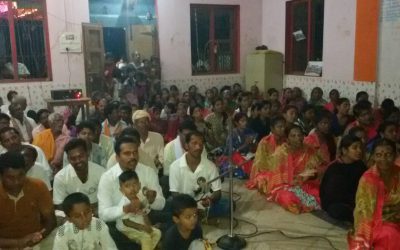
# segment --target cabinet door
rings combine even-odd
[[[270,88],[274,88],[278,90],[278,91],[282,90],[283,86],[283,71],[284,67],[283,62],[283,55],[280,53],[268,53],[267,55],[266,53],[265,68],[266,73],[265,76],[265,90],[269,89]]]
[[[264,87],[265,85],[265,54],[251,54],[247,56],[246,73],[245,77],[246,79],[246,90],[250,90],[251,86],[256,85],[258,86],[261,92],[265,91]]]
[[[86,96],[90,97],[93,91],[102,90],[104,75],[104,48],[103,33],[103,29],[102,25],[85,23],[83,26],[84,57],[85,64]]]

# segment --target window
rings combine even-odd
[[[50,79],[50,57],[49,53],[46,12],[45,0],[24,0],[0,1],[0,82],[36,80],[43,80]]]
[[[307,67],[308,61],[322,61],[323,37],[324,11],[324,0],[294,0],[286,2],[286,47],[285,60],[286,74],[298,74],[303,75]]]
[[[192,75],[209,74],[237,73],[239,60],[238,55],[239,23],[239,6],[233,5],[226,6],[218,5],[191,5],[191,53]]]

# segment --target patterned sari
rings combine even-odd
[[[316,209],[320,209],[319,187],[320,179],[325,168],[323,168],[323,159],[315,149],[305,144],[301,149],[295,152],[291,152],[287,143],[284,143],[276,149],[275,153],[273,153],[268,162],[269,166],[267,166],[268,171],[266,171],[262,178],[257,179],[259,190],[267,195],[267,200],[274,201],[287,210],[293,213],[298,214],[304,212],[309,212]],[[317,174],[316,178],[307,180],[303,180],[301,174],[305,172],[316,170]]]
[[[349,240],[349,249],[356,250],[372,249],[379,250],[396,250],[400,249],[400,187],[400,169],[396,168],[393,177],[393,182],[391,188],[386,188],[376,166],[372,166],[368,171],[364,173],[360,180],[356,196],[356,207],[354,211],[354,230],[349,233],[348,242]]]
[[[309,146],[313,147],[317,150],[318,150],[321,155],[323,159],[327,164],[331,162],[335,159],[336,153],[336,144],[332,145],[332,149],[330,150],[327,142],[323,143],[319,140],[318,134],[314,131],[304,138],[304,143],[309,145]],[[332,144],[333,144],[337,142],[332,142]]]
[[[266,162],[269,161],[271,156],[279,145],[278,144],[275,135],[271,133],[263,138],[262,138],[257,147],[256,153],[251,170],[250,174],[250,178],[246,184],[247,188],[254,189],[258,187],[257,179],[263,179],[263,173],[268,170],[268,166],[271,166]]]

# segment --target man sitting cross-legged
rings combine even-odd
[[[204,137],[200,132],[194,131],[189,133],[185,137],[185,145],[186,153],[181,157],[171,164],[169,179],[170,191],[174,197],[175,196],[180,193],[187,194],[195,198],[198,203],[200,209],[209,209],[209,216],[218,216],[228,214],[229,206],[227,202],[221,198],[221,181],[218,179],[210,184],[207,183],[219,176],[218,171],[214,163],[201,156],[204,149]]]
[[[82,139],[74,138],[67,143],[64,148],[67,156],[70,163],[56,174],[54,178],[53,197],[53,201],[56,206],[56,208],[61,210],[61,204],[68,195],[75,192],[81,192],[89,197],[93,212],[97,216],[97,191],[101,176],[105,170],[104,168],[88,160],[89,156],[88,155],[87,143]]]
[[[146,189],[145,196],[152,210],[149,215],[149,216],[153,223],[155,222],[152,217],[153,210],[159,211],[163,209],[165,205],[165,199],[163,196],[156,172],[150,167],[142,164],[138,162],[139,156],[138,152],[139,146],[139,142],[132,137],[122,137],[117,139],[115,146],[116,159],[118,163],[103,174],[100,180],[98,192],[99,208],[99,214],[100,218],[107,222],[110,228],[110,232],[116,243],[119,249],[132,249],[132,245],[127,238],[116,230],[115,225],[115,221],[121,218],[125,215],[136,211],[135,205],[131,203],[124,205],[120,204],[123,197],[123,195],[120,190],[119,176],[123,171],[134,170],[141,181],[141,191],[143,194],[143,189]]]
[[[0,208],[0,249],[23,249],[36,245],[43,239],[49,235],[56,225],[55,215],[50,193],[45,184],[40,180],[26,177],[24,159],[20,152],[6,152],[0,156]]]

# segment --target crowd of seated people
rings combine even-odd
[[[10,103],[1,107],[0,122],[0,249],[30,247],[38,244],[58,226],[53,249],[67,249],[73,245],[80,249],[87,249],[81,244],[84,236],[86,245],[104,246],[102,249],[175,249],[187,249],[192,242],[203,238],[199,222],[202,217],[225,216],[230,210],[227,200],[221,195],[221,181],[217,180],[210,185],[205,184],[226,170],[222,168],[223,161],[230,157],[240,171],[235,170],[235,176],[247,180],[240,182],[249,189],[256,190],[268,200],[295,214],[323,210],[332,218],[352,224],[348,239],[350,249],[400,249],[400,244],[396,240],[400,235],[400,169],[399,147],[400,133],[400,112],[391,99],[385,99],[380,106],[374,109],[366,92],[358,92],[353,106],[350,97],[342,97],[336,89],[329,91],[329,102],[325,100],[322,88],[314,87],[308,101],[300,88],[270,89],[262,94],[255,85],[248,91],[242,90],[240,83],[218,89],[214,87],[206,90],[204,97],[194,84],[186,91],[174,86],[146,92],[137,103],[128,102],[126,94],[113,98],[102,92],[93,92],[91,112],[85,121],[72,106],[60,114],[43,109],[27,113],[27,99],[12,90],[6,96]],[[134,81],[146,81],[140,76]]]

